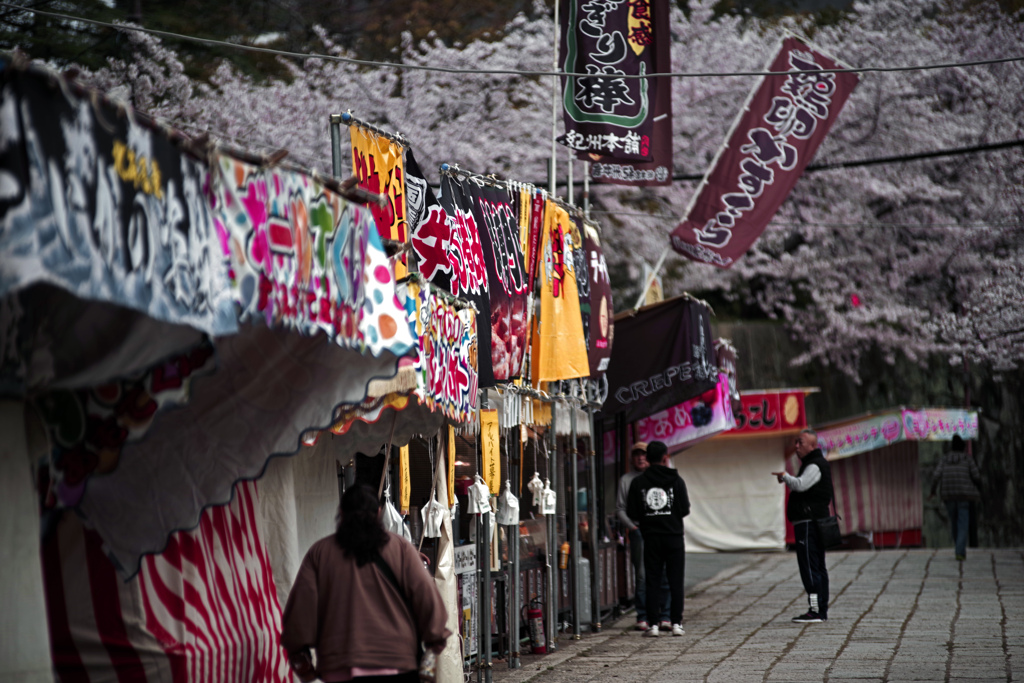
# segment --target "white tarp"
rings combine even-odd
[[[766,439],[711,439],[673,456],[673,462],[686,484],[691,505],[691,514],[684,519],[686,552],[744,551],[784,550],[785,546],[784,489],[770,473],[784,469],[784,439],[791,438],[778,436]]]

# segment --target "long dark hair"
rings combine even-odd
[[[378,517],[379,505],[375,492],[366,485],[359,484],[348,489],[342,497],[340,518],[335,537],[338,544],[344,551],[346,556],[354,558],[358,566],[363,566],[372,561],[388,541],[388,535]]]

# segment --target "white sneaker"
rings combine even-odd
[[[685,635],[685,631],[681,625],[682,624],[673,624],[671,628],[673,636],[681,636]]]
[[[642,637],[659,637],[659,627],[656,625],[651,625],[647,631],[643,632]]]

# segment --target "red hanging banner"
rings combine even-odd
[[[823,73],[822,70],[849,68],[812,49],[798,39],[792,37],[784,40],[781,49],[768,70],[774,72],[799,72],[786,75],[764,76],[736,121],[726,144],[720,151],[691,203],[684,221],[671,232],[671,244],[677,252],[697,261],[728,269],[756,241],[789,193],[832,125],[859,79],[855,73]]]

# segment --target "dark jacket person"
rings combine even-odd
[[[648,468],[632,481],[627,498],[627,516],[638,524],[644,543],[644,561],[646,576],[646,610],[651,626],[643,635],[656,638],[659,634],[658,622],[665,617],[661,613],[663,572],[667,571],[669,588],[671,596],[670,615],[673,635],[683,636],[682,620],[684,605],[683,587],[685,566],[685,548],[683,534],[683,518],[690,513],[690,505],[686,485],[675,469],[669,468],[667,447],[662,441],[652,441],[647,448]]]
[[[825,558],[825,549],[821,542],[816,520],[830,515],[829,504],[833,497],[833,489],[830,465],[817,445],[817,435],[812,429],[805,429],[796,437],[796,452],[802,462],[796,477],[784,472],[773,472],[779,482],[787,485],[790,491],[787,507],[787,518],[793,524],[798,565],[803,585],[808,595],[809,611],[793,619],[796,623],[813,623],[827,621],[829,592],[829,580]]]

